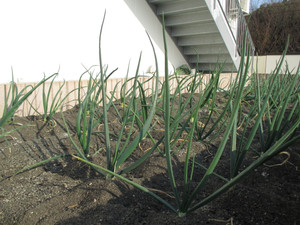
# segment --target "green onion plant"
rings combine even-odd
[[[7,94],[4,98],[4,107],[1,119],[0,120],[0,127],[1,131],[0,138],[6,136],[7,134],[13,132],[11,131],[6,131],[5,133],[3,126],[8,123],[12,122],[15,113],[20,106],[37,88],[48,80],[55,76],[55,74],[43,79],[37,84],[34,86],[30,85],[26,85],[24,88],[19,91],[17,85],[14,81],[14,77],[12,73],[12,80],[10,83],[9,89]]]
[[[164,139],[164,150],[170,184],[175,200],[175,202],[169,202],[148,189],[120,175],[79,157],[75,156],[76,158],[109,174],[118,178],[151,195],[179,216],[183,216],[207,204],[219,196],[227,191],[257,167],[288,146],[299,141],[300,135],[296,131],[299,127],[300,122],[299,113],[299,97],[293,99],[295,105],[288,113],[288,119],[291,118],[291,122],[289,126],[284,126],[283,117],[287,109],[288,102],[291,98],[294,88],[294,79],[298,79],[299,73],[288,83],[285,97],[283,97],[287,102],[276,104],[272,103],[272,107],[275,111],[266,110],[271,107],[270,102],[272,90],[275,85],[274,83],[269,84],[270,86],[262,96],[262,91],[256,91],[256,104],[249,111],[249,116],[243,124],[239,119],[240,108],[245,96],[245,88],[248,78],[249,70],[251,66],[250,57],[246,57],[242,54],[240,66],[237,77],[232,85],[226,105],[225,109],[230,112],[226,119],[227,121],[221,136],[221,140],[208,167],[204,167],[198,161],[192,148],[192,144],[195,131],[197,131],[197,123],[199,119],[199,110],[210,100],[213,102],[216,97],[216,87],[218,79],[212,78],[210,82],[201,94],[202,96],[199,101],[184,112],[185,116],[173,115],[171,111],[174,98],[170,93],[170,79],[168,69],[168,54],[164,28],[163,28],[163,35],[165,46],[165,78],[162,90],[163,103],[162,112],[164,116],[164,126],[165,130]],[[251,164],[241,167],[255,135],[259,135],[259,127],[261,127],[260,131],[264,131],[262,120],[265,115],[270,115],[269,130],[269,136],[276,135],[271,144],[267,146]],[[173,139],[183,129],[187,134],[187,145],[185,153],[185,159],[182,178],[175,177],[174,160],[177,154],[172,151],[173,147]],[[229,149],[229,155],[228,162],[230,170],[229,177],[225,177],[221,174],[216,173],[216,168],[219,163],[221,158]],[[214,177],[221,178],[224,183],[222,186],[214,190],[209,194],[199,199],[202,192],[207,190],[207,182]],[[196,170],[200,170],[194,165],[201,165],[200,168],[203,172],[203,176],[195,178]],[[176,96],[182,97],[180,91],[178,91]],[[243,132],[237,130],[241,124]],[[193,97],[194,91],[192,87],[190,94]],[[179,103],[186,108],[186,106],[183,101]],[[248,128],[251,120],[253,126]],[[250,134],[245,134],[250,128]],[[190,102],[189,97],[186,102]],[[253,115],[256,111],[257,115]]]
[[[121,98],[122,112],[120,112],[113,101],[115,99],[113,91],[108,99],[106,89],[107,79],[111,74],[107,75],[102,63],[101,46],[101,39],[103,27],[105,19],[105,13],[101,27],[99,39],[99,51],[100,73],[95,79],[91,77],[88,86],[87,93],[83,101],[79,105],[79,109],[77,121],[77,135],[81,144],[81,148],[77,146],[70,135],[70,137],[77,151],[76,156],[84,160],[88,161],[90,141],[92,133],[94,133],[94,128],[101,123],[104,129],[106,162],[106,167],[108,170],[119,174],[126,173],[140,165],[156,149],[157,145],[153,146],[151,150],[146,152],[142,157],[133,163],[126,167],[122,167],[123,163],[129,158],[138,145],[146,135],[149,135],[149,130],[155,113],[158,96],[158,91],[155,92],[154,100],[151,107],[147,105],[145,91],[142,87],[142,83],[138,79],[139,68],[141,60],[141,53],[139,60],[132,86],[127,92],[126,87],[126,83],[131,79],[127,79],[123,85],[121,91]],[[121,125],[120,133],[118,135],[114,149],[111,145],[112,134],[109,127],[108,112],[111,107],[115,110]],[[131,137],[136,124],[139,131],[131,142]],[[157,73],[155,77],[156,81],[155,87],[157,91],[159,82]],[[101,112],[96,114],[97,107],[101,106]],[[93,166],[98,172],[103,173],[95,166]],[[140,102],[141,110],[138,109],[138,102]],[[150,39],[152,47],[153,45]],[[156,56],[154,51],[155,59]]]
[[[270,74],[266,80],[260,80],[258,74],[255,74],[255,97],[254,102],[247,116],[245,116],[245,124],[241,130],[239,136],[237,136],[237,122],[235,125],[233,131],[233,139],[231,157],[231,177],[236,176],[239,172],[247,153],[252,147],[251,145],[256,135],[259,136],[260,149],[256,149],[255,151],[258,156],[261,156],[274,146],[280,144],[277,149],[273,151],[269,158],[300,140],[300,135],[296,130],[300,115],[298,111],[299,105],[299,92],[296,85],[299,83],[300,77],[299,66],[295,74],[291,74],[287,68],[285,74],[280,74],[284,60],[288,45],[288,43],[281,59],[273,73]],[[292,134],[284,139],[282,139],[285,133],[289,133],[291,130]],[[251,127],[247,126],[252,123]]]
[[[229,90],[221,92],[218,85],[223,66],[217,65],[208,83],[204,83],[204,75],[198,73],[183,77],[176,75],[170,76],[168,66],[168,50],[163,16],[163,36],[165,51],[165,72],[161,90],[159,90],[159,81],[158,64],[154,47],[149,37],[153,50],[156,66],[156,73],[151,79],[155,79],[155,88],[151,97],[147,98],[145,89],[139,75],[140,57],[134,78],[126,79],[121,88],[121,99],[116,102],[115,89],[109,97],[107,91],[107,79],[113,73],[107,74],[107,68],[102,65],[101,44],[101,39],[105,18],[104,14],[99,37],[99,53],[100,73],[95,77],[87,70],[90,80],[84,97],[81,92],[82,88],[79,83],[78,92],[79,109],[76,125],[76,131],[80,146],[76,144],[66,124],[67,131],[76,151],[73,157],[87,164],[108,178],[118,178],[149,194],[179,216],[184,216],[207,204],[223,194],[239,182],[253,170],[289,146],[300,141],[299,127],[300,117],[299,73],[299,67],[294,75],[287,69],[285,76],[279,76],[286,51],[277,67],[267,80],[263,81],[258,78],[258,74],[253,74],[252,83],[247,87],[251,67],[250,52],[243,51],[238,73]],[[174,200],[168,201],[150,189],[134,182],[122,176],[143,163],[160,144],[164,145],[163,156],[165,160],[170,187]],[[128,165],[124,165],[142,140],[147,137],[154,141],[151,135],[151,128],[155,125],[154,118],[155,114],[163,116],[164,135],[154,143],[151,149],[143,154],[140,158]],[[92,161],[90,149],[91,136],[97,133],[104,132],[106,163],[97,164]],[[212,159],[205,167],[202,158],[193,147],[193,143],[201,141],[212,141],[218,135],[219,141],[214,151]],[[112,135],[108,115],[111,111],[115,112],[121,125],[119,133],[115,135],[115,146],[111,144]],[[185,151],[180,151],[185,157],[182,170],[175,166],[177,154],[184,145]],[[227,157],[228,171],[218,172],[217,168],[220,163],[221,157]],[[222,183],[219,187],[208,187],[211,179],[221,179]],[[216,101],[220,93],[227,97],[220,109]],[[246,156],[253,152],[258,155],[253,161],[246,164]],[[260,138],[260,149],[254,149],[254,137]],[[184,135],[184,143],[178,147],[177,143]],[[95,129],[100,124],[104,126],[103,131],[99,131]],[[171,91],[171,82],[176,82],[177,86]],[[197,92],[199,97],[196,102],[193,98]],[[129,81],[134,81],[132,85],[127,89]],[[138,130],[138,134],[132,137],[134,130]],[[175,110],[176,103],[179,107]],[[205,109],[207,113],[203,117]],[[213,124],[211,128],[207,126]]]
[[[43,89],[42,90],[42,99],[43,113],[41,113],[36,109],[29,103],[35,112],[41,116],[42,116],[44,122],[47,123],[51,121],[53,116],[60,108],[65,102],[65,101],[70,94],[76,90],[76,89],[73,90],[68,93],[63,97],[62,94],[62,90],[65,84],[64,80],[63,83],[58,89],[51,101],[51,95],[52,89],[54,82],[58,75],[58,73],[56,73],[53,77],[49,85],[48,90],[46,90],[46,83],[45,81],[42,85]]]

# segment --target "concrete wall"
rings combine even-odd
[[[254,57],[254,71],[256,71],[261,74],[269,74],[273,72],[271,71],[274,71],[281,58],[281,56],[279,55],[269,55],[267,56],[262,56]],[[295,73],[300,62],[300,55],[287,55],[284,60],[284,63],[282,67],[282,72],[283,74],[286,68],[286,66],[287,64],[289,69],[292,73],[294,72]]]

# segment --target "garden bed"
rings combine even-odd
[[[71,224],[192,224],[300,224],[300,176],[299,167],[300,163],[299,146],[295,145],[286,149],[286,153],[278,155],[256,169],[247,177],[220,197],[184,217],[179,217],[154,198],[116,178],[108,179],[97,173],[87,165],[71,157],[55,160],[46,164],[13,176],[18,170],[51,157],[64,154],[75,153],[74,147],[67,134],[61,113],[56,113],[50,123],[45,123],[40,117],[14,118],[14,125],[7,125],[3,128],[8,131],[22,124],[27,126],[10,134],[6,141],[1,139],[0,148],[0,224],[59,224],[63,225]],[[131,180],[148,188],[170,202],[174,202],[172,191],[168,177],[165,157],[155,150],[147,160],[139,167],[124,176]],[[209,163],[220,141],[217,137],[212,143],[205,143],[198,141],[193,141],[193,148],[196,152],[196,157],[200,157]],[[63,112],[76,143],[75,122],[77,117],[78,107]],[[173,158],[174,171],[179,173],[183,170],[185,157],[185,146]],[[201,198],[223,184],[221,179],[211,179],[197,198]],[[138,158],[153,145],[150,139],[146,138],[134,152],[130,159]],[[164,119],[158,114],[154,117],[158,122],[151,132],[156,141],[162,136],[163,123]],[[104,134],[100,133],[92,137],[91,148],[94,153],[104,145]],[[109,117],[110,130],[116,134],[120,129],[120,124],[111,111]],[[224,153],[215,171],[229,171],[228,156]],[[93,162],[100,164],[106,159],[103,150]],[[254,154],[248,154],[246,161],[253,161]],[[195,171],[194,178],[201,174]],[[114,137],[110,145],[114,146]],[[285,161],[289,154],[289,160]]]

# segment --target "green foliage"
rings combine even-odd
[[[209,203],[238,183],[253,170],[290,145],[300,142],[299,126],[300,122],[299,110],[300,106],[299,88],[300,66],[293,76],[288,69],[283,77],[280,73],[287,47],[280,62],[272,75],[265,80],[260,79],[257,74],[253,76],[248,87],[250,64],[250,57],[242,57],[237,76],[231,85],[229,90],[225,91],[219,88],[219,82],[222,66],[217,66],[218,70],[212,72],[208,83],[204,83],[204,74],[197,74],[186,76],[181,79],[177,74],[170,76],[168,66],[168,50],[164,27],[163,34],[165,53],[165,72],[161,92],[159,92],[159,83],[158,64],[155,51],[150,38],[156,64],[156,73],[152,78],[155,82],[155,87],[152,91],[152,97],[146,98],[143,82],[138,75],[141,55],[137,67],[135,77],[125,81],[121,88],[121,100],[115,101],[115,88],[109,97],[106,89],[107,80],[112,73],[107,74],[107,67],[102,66],[101,39],[105,16],[104,16],[99,39],[99,51],[100,73],[95,76],[88,69],[89,81],[85,95],[81,94],[83,89],[79,82],[78,101],[79,109],[76,124],[76,131],[80,146],[75,143],[66,123],[67,131],[77,153],[71,156],[91,166],[96,171],[109,178],[116,178],[120,179],[152,196],[179,216],[184,216]],[[122,176],[142,164],[161,143],[164,147],[163,153],[167,167],[167,173],[174,201],[167,201],[149,189]],[[164,134],[162,138],[153,143],[152,148],[130,164],[125,163],[135,150],[144,137],[151,137],[151,129],[154,123],[155,114],[163,115],[164,121]],[[103,131],[105,140],[105,148],[106,163],[99,165],[93,162],[90,151],[91,136],[100,132],[95,129],[100,123],[104,127]],[[204,167],[202,158],[197,157],[193,144],[198,141],[209,143],[218,135],[219,140],[210,162]],[[114,137],[115,145],[111,144],[112,133],[110,132],[109,115],[111,111],[115,112],[121,125],[119,133]],[[185,151],[180,152],[186,157],[181,172],[176,165],[177,153],[183,145],[175,146],[184,133]],[[213,178],[222,179],[223,185],[209,192],[208,183]],[[217,171],[222,156],[227,157],[228,171]],[[216,102],[220,90],[226,96],[222,111]],[[25,168],[21,171],[26,170],[61,157],[68,157],[72,155],[63,155],[55,157]],[[246,157],[250,153],[256,153],[257,157],[252,162],[245,164]],[[260,138],[260,149],[253,149],[254,137]],[[177,86],[171,91],[171,82],[177,82]],[[133,129],[138,129],[138,134],[132,138]],[[194,101],[195,93],[199,93],[199,99]],[[206,111],[206,116],[201,115],[202,111]],[[242,56],[251,54],[243,52]],[[134,85],[128,86],[132,80]],[[178,109],[174,110],[177,103]],[[213,126],[208,128],[208,123]]]
[[[179,113],[172,116],[171,110],[174,97],[170,93],[170,79],[168,69],[168,56],[167,45],[165,35],[165,30],[163,30],[163,35],[165,46],[165,78],[162,90],[164,123],[164,150],[170,183],[171,188],[175,199],[175,205],[163,199],[148,189],[108,170],[77,157],[76,158],[109,174],[117,177],[143,191],[151,195],[173,211],[179,216],[184,216],[213,200],[233,186],[254,169],[279,152],[285,147],[290,145],[300,140],[300,135],[294,132],[299,127],[300,121],[299,115],[293,116],[288,116],[288,118],[293,118],[292,123],[287,126],[278,134],[278,130],[275,131],[276,141],[275,141],[263,148],[257,159],[247,166],[242,167],[245,156],[248,151],[259,128],[263,131],[262,124],[262,119],[264,115],[270,114],[270,110],[267,106],[272,97],[271,94],[277,82],[276,77],[281,69],[282,61],[278,66],[272,82],[268,84],[268,90],[260,89],[259,82],[254,84],[256,96],[256,102],[246,118],[246,122],[241,123],[242,121],[238,119],[241,112],[241,104],[247,101],[248,94],[245,94],[245,87],[250,66],[249,56],[245,62],[245,57],[242,57],[240,66],[237,77],[232,85],[227,104],[226,109],[230,108],[230,115],[227,120],[225,129],[218,147],[211,162],[208,167],[200,166],[204,171],[203,177],[197,177],[197,181],[194,180],[195,165],[202,165],[197,161],[192,148],[193,137],[199,117],[198,111],[211,99],[212,103],[217,91],[218,76],[212,76],[210,82],[203,91],[200,100],[194,106],[190,105],[190,108],[185,115],[181,109],[186,107],[185,103],[179,102],[180,106]],[[175,178],[174,164],[172,149],[173,138],[178,130],[187,130],[187,135],[188,145],[186,151],[184,167],[182,178]],[[299,77],[299,70],[296,77],[287,82],[286,103],[280,103],[282,105],[275,110],[275,116],[278,112],[280,119],[275,123],[280,129],[282,122],[282,116],[287,110],[287,103],[293,94],[295,80]],[[230,175],[227,179],[221,175],[214,172],[218,164],[228,145],[230,145]],[[205,188],[208,180],[211,179],[212,175],[222,179],[225,183],[219,188],[200,200],[195,199]],[[191,92],[189,96],[193,96],[197,79],[195,77],[187,86]],[[185,82],[179,82],[178,88],[175,90],[175,94],[180,98],[182,85]],[[241,135],[238,131],[238,125],[243,127],[244,131]],[[295,108],[299,108],[299,101],[291,112],[297,112]],[[258,115],[253,117],[252,113],[258,109]],[[255,124],[252,128],[248,126],[251,120]],[[250,134],[244,135],[249,128],[251,129]],[[179,183],[184,186],[179,189]],[[190,102],[190,98],[184,102]],[[270,132],[271,136],[275,132]]]
[[[187,75],[191,74],[191,70],[188,65],[183,65],[177,68],[176,69],[175,73],[178,75]]]
[[[138,145],[146,135],[150,135],[149,131],[156,109],[156,104],[158,97],[158,83],[159,85],[158,72],[153,79],[156,79],[155,86],[154,97],[151,108],[146,103],[145,91],[142,84],[139,80],[139,67],[141,59],[140,55],[135,77],[133,79],[133,86],[126,90],[127,83],[132,79],[126,79],[121,89],[121,97],[122,113],[112,100],[115,100],[115,91],[118,85],[116,85],[109,98],[106,89],[108,79],[114,71],[107,75],[107,69],[102,66],[101,43],[101,39],[103,27],[105,19],[105,14],[103,20],[100,31],[99,42],[99,51],[100,73],[95,77],[88,71],[90,77],[85,97],[81,101],[81,86],[78,87],[79,91],[78,95],[79,107],[78,115],[76,125],[76,131],[81,147],[77,146],[73,140],[69,132],[69,136],[78,154],[76,155],[89,162],[90,152],[90,145],[92,134],[96,134],[95,128],[100,124],[104,126],[105,145],[106,165],[107,170],[120,174],[128,172],[138,166],[156,149],[157,145],[154,145],[152,149],[144,154],[140,159],[124,168],[121,166],[131,155]],[[120,132],[117,136],[116,144],[113,149],[111,142],[111,134],[109,126],[108,113],[113,107],[121,124]],[[131,137],[136,123],[140,133],[131,141]],[[139,101],[142,109],[138,110],[137,105]],[[99,173],[104,174],[100,170],[94,167]],[[129,127],[129,132],[124,128]],[[154,51],[155,61],[156,56]]]
[[[9,133],[11,133],[11,131],[4,131],[3,126],[8,123],[12,121],[15,113],[20,106],[37,88],[48,80],[55,76],[55,74],[43,79],[39,83],[34,86],[29,85],[25,86],[22,90],[19,91],[17,85],[14,81],[14,77],[12,73],[12,80],[10,83],[9,89],[6,97],[4,97],[4,107],[2,116],[0,120],[0,126],[1,132],[0,137],[4,137]]]
[[[56,92],[56,93],[51,100],[51,94],[53,85],[58,73],[56,75],[55,73],[49,85],[48,90],[47,92],[46,87],[46,83],[45,81],[42,85],[43,89],[42,90],[42,98],[43,114],[41,113],[36,109],[34,107],[30,102],[28,102],[33,110],[42,117],[44,122],[47,123],[51,120],[53,116],[63,104],[69,95],[75,91],[76,89],[73,90],[68,93],[63,97],[62,96],[62,90],[65,84],[64,80],[63,83]]]
[[[289,47],[287,51],[288,54],[300,54],[300,38],[299,34],[300,20],[300,2],[297,0],[291,0],[282,2],[265,5],[263,5],[258,9],[254,11],[250,14],[250,18],[248,26],[257,52],[260,55],[281,54],[282,50],[285,46],[289,34],[290,36],[290,43]]]

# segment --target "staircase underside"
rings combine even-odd
[[[215,21],[210,12],[205,0],[147,0],[148,4],[161,22],[164,14],[166,30],[173,40],[180,52],[181,52],[191,68],[198,68],[199,71],[203,71],[205,72],[213,70],[217,66],[223,65],[223,72],[232,72],[237,70],[237,69],[229,52],[225,42],[222,37]]]

